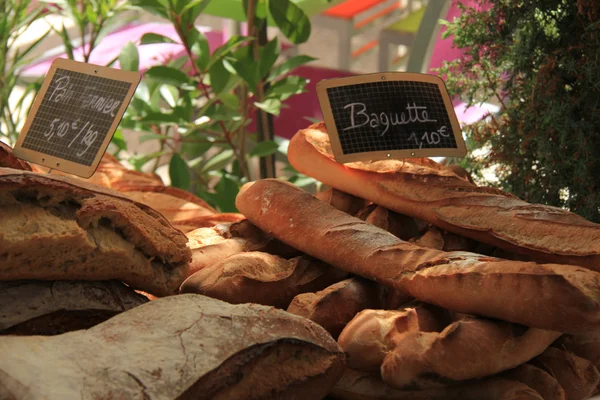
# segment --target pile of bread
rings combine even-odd
[[[320,180],[331,188],[315,196],[283,181],[271,179],[246,184],[235,201],[244,219],[208,225],[182,233],[170,225],[177,225],[166,210],[164,201],[146,206],[142,199],[73,179],[17,170],[0,156],[0,173],[0,224],[9,228],[0,232],[0,279],[7,288],[0,295],[0,349],[0,398],[42,397],[49,398],[98,398],[315,399],[324,397],[346,399],[588,399],[600,388],[600,226],[561,209],[529,204],[503,192],[477,186],[456,171],[422,159],[341,164],[334,161],[324,125],[319,123],[297,133],[289,145],[288,158],[296,170]],[[1,327],[14,311],[27,308],[36,296],[57,305],[33,318],[40,326],[65,316],[90,322],[76,331],[55,336],[16,336],[34,333],[21,320],[21,329]],[[95,308],[81,300],[95,295],[57,295],[57,286],[104,285],[129,296],[101,318],[87,318]],[[103,305],[119,297],[104,295],[94,297]],[[29,287],[27,295],[15,294],[19,285]],[[109,293],[105,290],[78,289],[80,293]],[[116,189],[128,186],[98,182]],[[151,294],[152,302],[135,291]]]

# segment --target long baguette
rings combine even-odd
[[[574,266],[503,260],[465,252],[446,252],[423,248],[403,241],[383,230],[335,209],[291,184],[273,179],[247,183],[241,189],[236,200],[237,207],[249,220],[267,233],[300,250],[348,272],[374,280],[391,287],[401,289],[419,300],[459,312],[496,318],[533,327],[564,332],[577,332],[596,329],[600,326],[600,273]]]
[[[366,199],[402,214],[424,220],[445,230],[514,252],[527,255],[536,261],[584,266],[591,269],[600,270],[600,226],[567,211],[552,207],[530,204],[502,191],[476,186],[457,176],[449,170],[435,165],[417,165],[409,161],[383,161],[340,164],[333,159],[328,135],[323,124],[317,124],[298,132],[291,140],[288,151],[289,161],[295,169],[341,191]]]

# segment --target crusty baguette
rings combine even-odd
[[[589,398],[594,392],[600,381],[600,374],[597,368],[589,361],[566,351],[553,347],[549,347],[545,352],[531,361],[531,364],[544,370],[553,376],[560,384],[565,392],[567,400],[584,400]]]
[[[331,392],[334,398],[341,400],[550,400],[543,397],[532,388],[518,381],[509,380],[495,377],[479,381],[472,381],[461,383],[455,386],[443,388],[435,388],[423,390],[399,390],[386,385],[377,374],[357,371],[347,367],[343,375]]]
[[[404,240],[407,240],[418,235],[420,231],[418,224],[413,218],[396,213],[385,208],[374,204],[371,204],[358,212],[356,215],[358,218],[387,231]]]
[[[515,329],[514,324],[478,318],[467,318],[452,323],[440,332],[431,332],[413,331],[400,335],[392,352],[387,355],[381,367],[382,380],[389,385],[398,388],[427,385],[431,381],[435,382],[444,380],[457,381],[486,377],[516,367],[541,353],[562,333],[531,328]]]
[[[398,161],[390,160],[373,162],[340,164],[333,159],[329,139],[324,124],[317,124],[297,133],[291,140],[288,151],[288,159],[295,169],[341,191],[366,199],[400,213],[424,220],[443,229],[514,252],[526,254],[541,262],[579,265],[600,271],[600,226],[564,210],[552,207],[530,204],[501,191],[476,186],[457,176],[451,171],[440,166],[416,165],[408,161]]]
[[[359,210],[365,206],[366,201],[363,199],[340,191],[335,189],[330,189],[317,193],[316,196],[318,199],[323,201],[331,205],[337,209],[345,212],[351,215],[356,214]]]
[[[236,238],[228,237],[228,225],[217,225],[210,228],[199,228],[185,234],[189,238],[188,245],[192,253],[192,259],[190,263],[189,276],[207,267],[215,264],[232,255],[246,251],[247,241],[242,238]]]
[[[253,223],[268,233],[296,248],[339,268],[389,286],[402,289],[419,300],[463,313],[486,316],[543,329],[568,332],[597,329],[600,324],[600,273],[574,266],[503,260],[464,252],[444,252],[423,248],[403,241],[387,232],[337,210],[289,183],[272,179],[245,184],[236,198],[237,207]]]
[[[182,293],[198,293],[236,304],[248,302],[273,306],[285,309],[296,295],[305,292],[320,290],[345,278],[347,273],[305,256],[297,257],[287,260],[277,256],[260,252],[247,252],[232,255],[213,265],[207,267],[195,273],[185,280],[180,288]]]
[[[359,312],[368,308],[377,308],[381,307],[380,291],[375,283],[358,277],[353,277],[334,284],[316,293],[310,292],[300,294],[295,297],[287,308],[288,312],[310,319],[325,328],[336,339],[344,327]]]
[[[341,347],[348,356],[348,366],[355,369],[365,371],[379,371],[385,359],[397,346],[403,335],[409,332],[439,332],[449,323],[449,316],[437,308],[424,304],[420,304],[415,307],[405,307],[401,310],[381,310],[367,309],[360,312],[348,323],[339,336],[338,341]]]
[[[537,391],[546,400],[566,400],[566,395],[564,390],[556,379],[547,372],[540,368],[527,363],[519,366],[511,370],[505,372],[500,375],[501,378],[521,382]]]
[[[578,334],[566,334],[561,336],[554,344],[554,346],[571,353],[577,356],[585,359],[591,362],[600,372],[600,331],[596,330],[597,331],[586,332]]]
[[[168,223],[162,215],[147,206],[135,202],[112,190],[66,177],[0,168],[0,280],[22,280],[26,279],[49,280],[121,280],[134,288],[160,296],[175,293],[186,276],[191,253],[186,246],[187,238]]]
[[[0,282],[0,334],[23,335],[55,335],[78,329],[87,329],[119,313],[145,303],[149,300],[120,282],[112,281],[13,281],[9,282]]]
[[[161,298],[120,314],[88,330],[47,337],[36,336],[24,337],[8,336],[0,337],[0,399],[22,398],[56,400],[73,399],[203,399],[207,400],[246,399],[319,399],[325,396],[342,374],[344,367],[344,354],[327,332],[315,323],[280,310],[252,304],[233,305],[203,296],[189,294]]]

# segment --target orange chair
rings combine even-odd
[[[358,32],[365,32],[373,27],[377,28],[386,24],[395,19],[404,12],[409,11],[412,4],[411,0],[347,0],[342,3],[331,8],[313,19],[315,23],[324,27],[331,28],[337,31],[339,43],[338,48],[338,68],[347,71],[351,68],[352,61],[376,48],[378,44],[378,31],[374,34],[375,38],[357,49],[353,49],[352,39]]]

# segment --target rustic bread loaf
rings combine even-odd
[[[215,264],[232,255],[246,251],[247,241],[242,238],[234,238],[229,236],[229,226],[224,224],[220,224],[209,228],[199,228],[187,233],[188,240],[188,246],[191,250],[192,254],[192,259],[190,263],[189,274],[191,275],[207,267]]]
[[[373,282],[357,277],[353,277],[334,284],[322,290],[315,293],[310,292],[297,295],[287,308],[288,312],[310,319],[325,328],[336,339],[344,327],[359,312],[368,308],[378,308],[382,306],[382,301],[377,285]]]
[[[566,400],[566,395],[564,390],[557,380],[547,372],[542,369],[526,363],[519,366],[511,370],[505,372],[500,375],[501,378],[520,382],[530,387],[539,393],[544,400]]]
[[[393,288],[403,289],[406,293],[420,300],[459,312],[496,318],[533,327],[564,332],[576,332],[598,329],[600,322],[600,273],[574,266],[554,264],[538,264],[531,262],[508,261],[465,252],[444,252],[423,248],[403,241],[389,233],[340,211],[317,199],[308,193],[288,183],[277,180],[262,180],[243,186],[236,200],[237,208],[253,223],[269,234],[310,255],[348,272],[368,278]]]
[[[155,295],[166,295],[175,293],[186,276],[191,253],[186,246],[187,238],[180,232],[174,229],[159,213],[144,205],[135,202],[109,189],[66,177],[0,168],[0,225],[4,228],[0,232],[0,280],[21,280],[26,279],[49,280],[121,280],[133,288],[145,291]]]
[[[288,151],[288,159],[295,169],[341,191],[363,198],[402,214],[424,220],[441,228],[513,252],[526,254],[541,262],[579,265],[600,271],[600,226],[564,210],[547,206],[529,204],[502,191],[475,186],[442,166],[431,165],[417,165],[406,160],[398,161],[393,160],[339,164],[333,158],[330,143],[324,124],[315,124],[307,129],[299,131],[291,140]]]
[[[208,266],[192,275],[184,281],[181,287],[181,293],[199,293],[235,304],[250,302],[265,305],[269,305],[286,309],[294,297],[300,293],[320,290],[345,278],[348,274],[319,261],[305,256],[293,258],[289,260],[270,254],[259,252],[246,252],[232,255],[213,265]]]
[[[12,148],[6,144],[0,141],[0,167],[4,167],[9,168],[20,170],[32,171],[32,169],[28,162],[19,159],[13,155]]]
[[[75,398],[166,399],[322,399],[341,375],[344,368],[344,354],[327,332],[315,323],[280,310],[257,305],[233,305],[203,296],[188,294],[161,298],[120,314],[101,324],[87,330],[49,337],[33,336],[27,337],[5,336],[0,338],[0,398],[38,398],[63,400]]]
[[[326,190],[318,193],[317,192],[316,197],[321,200],[341,211],[343,211],[351,215],[355,215],[360,210],[365,207],[367,202],[363,199],[335,189],[330,188]]]
[[[550,400],[543,397],[532,388],[520,382],[495,377],[479,381],[464,382],[454,386],[445,388],[434,388],[423,390],[399,390],[386,385],[381,379],[377,373],[369,373],[357,371],[347,367],[342,377],[336,384],[331,393],[336,399],[343,400]]]
[[[147,302],[147,298],[137,293],[132,289],[119,282],[110,281],[13,281],[11,282],[0,282],[0,334],[23,335],[55,335],[78,329],[86,329],[106,320],[117,314]]]
[[[554,347],[550,347],[545,351],[529,363],[546,371],[558,381],[565,392],[567,400],[581,400],[588,399],[594,392],[600,381],[600,374],[597,368],[590,362],[573,354]]]

